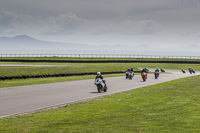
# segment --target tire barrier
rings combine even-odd
[[[154,61],[136,60],[29,60],[23,59],[25,60],[21,59],[0,59],[1,62],[42,62],[57,63],[171,63],[186,64],[200,64],[200,61],[164,61],[160,60]]]
[[[30,75],[14,76],[6,76],[0,77],[0,80],[6,80],[19,79],[23,79],[36,78],[40,78],[55,77],[62,77],[77,76],[92,75],[96,75],[96,72],[92,72],[88,73],[68,73],[54,74],[34,75]],[[115,74],[126,73],[123,71],[118,71],[114,72],[100,72],[103,74]],[[135,73],[139,73],[142,71],[135,71]]]

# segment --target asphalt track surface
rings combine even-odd
[[[0,118],[32,112],[39,110],[48,109],[69,104],[87,100],[93,99],[104,96],[122,92],[143,87],[160,83],[190,76],[192,76],[195,74],[189,74],[187,71],[184,75],[181,71],[171,70],[166,70],[166,72],[170,72],[173,74],[167,74],[161,73],[158,79],[155,79],[153,74],[148,74],[148,78],[146,82],[143,82],[140,75],[135,75],[132,80],[125,79],[125,76],[106,78],[108,90],[107,92],[99,93],[98,94],[97,89],[94,83],[94,79],[75,81],[62,82],[45,84],[31,85],[14,87],[0,88]],[[200,72],[196,72],[195,76],[196,75],[200,74]]]

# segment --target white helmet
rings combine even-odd
[[[101,73],[99,72],[97,72],[97,75],[101,75]]]

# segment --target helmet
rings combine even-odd
[[[101,75],[101,73],[99,72],[97,72],[97,75]]]

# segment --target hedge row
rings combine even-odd
[[[34,78],[38,78],[53,77],[62,77],[75,76],[90,75],[96,75],[96,72],[93,72],[89,73],[68,73],[54,74],[38,75],[29,75],[17,76],[13,76],[7,77],[9,76],[0,77],[0,80],[6,80],[19,79],[23,79]],[[119,71],[115,72],[102,72],[102,74],[113,74],[126,73],[123,71]],[[135,71],[135,73],[139,73],[141,71]]]

